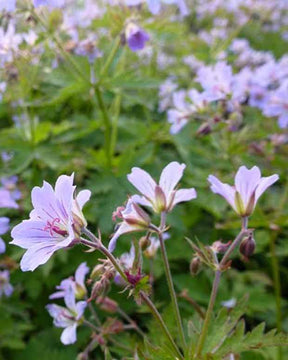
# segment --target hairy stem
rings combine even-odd
[[[140,291],[140,294],[141,298],[146,304],[149,308],[152,314],[158,323],[164,334],[171,345],[176,356],[181,359],[184,360],[183,356],[174,341],[167,327],[158,311],[148,296],[142,291]]]
[[[208,307],[203,324],[198,342],[197,344],[194,358],[196,359],[200,356],[204,346],[208,330],[209,325],[213,311],[214,306],[218,291],[222,270],[224,266],[225,266],[231,255],[238,245],[239,245],[243,238],[249,234],[249,231],[247,230],[248,222],[248,218],[246,217],[242,219],[242,228],[240,232],[230,246],[223,257],[219,264],[218,268],[215,272],[215,275],[211,294]]]
[[[194,358],[197,359],[200,355],[202,351],[206,337],[209,325],[213,310],[220,282],[221,272],[220,270],[216,270],[212,290],[208,307],[203,324],[201,332],[197,346]]]
[[[186,347],[186,342],[180,313],[178,304],[177,297],[174,287],[171,273],[167,254],[164,242],[163,236],[161,231],[159,231],[158,234],[162,256],[163,259],[166,278],[172,303],[173,310],[177,325],[178,330],[182,345],[183,349],[187,348]],[[160,228],[162,231],[165,227],[166,217],[166,213],[163,212],[161,215],[161,223]]]

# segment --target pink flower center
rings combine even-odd
[[[67,236],[68,234],[68,232],[67,231],[62,229],[57,225],[55,224],[59,223],[58,224],[60,223],[60,219],[58,218],[54,218],[52,222],[48,221],[47,220],[47,224],[44,228],[44,231],[49,231],[51,236],[53,236],[53,232],[62,236]]]

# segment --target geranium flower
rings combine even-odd
[[[135,23],[134,22],[130,22],[126,27],[125,32],[125,37],[128,45],[130,49],[134,52],[141,50],[145,47],[145,43],[150,39],[149,35],[140,27]]]
[[[279,176],[275,174],[268,177],[261,177],[261,173],[258,167],[256,166],[248,170],[245,166],[241,166],[237,172],[235,178],[235,185],[233,186],[223,183],[214,176],[209,174],[208,181],[210,182],[212,191],[224,197],[227,201],[238,214],[243,217],[249,216],[253,211],[259,198],[264,192],[265,190],[279,179]]]
[[[73,183],[74,174],[70,176],[62,175],[58,179],[55,185],[55,191],[50,184],[44,181],[43,186],[33,188],[31,196],[34,208],[30,214],[30,219],[23,221],[13,229],[11,234],[13,239],[12,244],[19,246],[27,250],[22,259],[20,264],[22,271],[32,271],[40,265],[46,263],[55,251],[72,245],[78,241],[81,233],[81,228],[87,225],[81,209],[90,197],[90,191],[86,190],[81,191],[74,200],[75,187]]]
[[[86,262],[84,262],[80,264],[76,270],[74,279],[73,277],[72,277],[65,279],[61,281],[60,285],[56,286],[56,288],[58,291],[54,293],[49,296],[49,299],[64,298],[67,291],[71,286],[73,290],[76,298],[79,299],[83,298],[87,292],[87,290],[85,284],[85,277],[89,271],[89,267],[87,266]]]
[[[113,214],[113,220],[117,217],[123,221],[119,225],[117,230],[111,239],[108,246],[108,251],[113,252],[114,251],[118,237],[123,234],[132,232],[137,231],[142,231],[148,229],[151,222],[148,214],[135,203],[134,203],[132,199],[129,199],[125,207],[116,208],[118,209]]]
[[[146,171],[136,167],[132,168],[132,172],[126,177],[143,196],[133,195],[132,200],[144,206],[151,206],[155,212],[168,212],[172,210],[175,205],[181,202],[189,201],[196,198],[197,194],[194,188],[176,190],[175,187],[183,176],[183,172],[186,166],[185,164],[180,164],[174,161],[168,164],[163,170],[160,177],[159,186],[154,180]]]
[[[50,304],[46,306],[46,308],[51,316],[54,318],[53,324],[57,327],[65,328],[63,332],[62,332],[60,340],[65,345],[67,345],[75,343],[77,339],[76,330],[78,325],[82,323],[83,317],[84,312],[87,305],[87,301],[79,301],[77,304],[75,300],[75,295],[72,287],[69,287],[65,293],[64,301],[65,301],[66,308],[55,304]]]

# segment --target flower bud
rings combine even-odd
[[[256,245],[256,243],[253,237],[253,233],[252,232],[249,236],[243,239],[240,245],[240,253],[247,259],[254,253]]]
[[[196,275],[199,273],[201,264],[201,260],[197,256],[193,258],[190,263],[190,271],[191,275],[195,276]]]
[[[144,236],[142,238],[141,236],[139,243],[140,247],[144,252],[151,244],[151,242],[149,238],[150,237]]]
[[[118,303],[106,296],[104,297],[99,297],[96,299],[96,303],[98,304],[101,309],[110,313],[114,313],[116,312],[118,308]]]

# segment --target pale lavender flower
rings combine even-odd
[[[256,166],[248,170],[245,166],[241,166],[238,170],[235,177],[235,185],[233,186],[223,183],[214,176],[209,174],[208,180],[211,185],[210,187],[213,192],[220,195],[225,198],[235,211],[238,214],[242,217],[250,216],[253,211],[259,198],[264,192],[265,190],[279,179],[279,176],[275,174],[268,177],[261,177],[261,173],[258,167]]]
[[[113,213],[113,219],[120,218],[122,221],[111,239],[109,243],[108,249],[111,253],[114,251],[118,237],[123,234],[132,232],[137,231],[142,231],[148,229],[151,222],[148,214],[142,209],[130,198],[127,203],[125,208],[123,207],[117,208],[116,212]]]
[[[0,64],[2,64],[2,66],[7,62],[9,62],[13,60],[15,54],[17,54],[19,46],[22,43],[23,39],[22,40],[22,35],[16,33],[15,25],[11,22],[10,22],[6,30],[6,32],[4,27],[0,27]]]
[[[140,27],[135,23],[134,22],[130,22],[126,27],[125,32],[125,38],[128,45],[130,49],[134,52],[141,50],[145,47],[145,43],[150,39],[149,35]]]
[[[60,8],[64,6],[66,0],[33,0],[33,3],[35,7],[43,6],[47,6],[51,8]]]
[[[0,188],[0,208],[13,208],[17,209],[19,207],[18,205],[15,201],[10,191],[4,188]]]
[[[0,299],[4,294],[6,297],[10,297],[12,295],[13,291],[13,287],[10,283],[10,274],[8,270],[2,270],[4,271],[0,271]]]
[[[188,103],[187,99],[187,92],[183,90],[182,90],[175,92],[173,95],[173,103],[174,107],[168,110],[167,114],[168,118],[168,122],[171,124],[170,131],[171,134],[177,134],[188,122],[188,120],[191,115],[195,110],[195,107]]]
[[[89,199],[91,194],[88,190],[80,191],[75,200],[73,196],[75,189],[73,185],[74,173],[70,176],[62,175],[57,180],[54,191],[50,184],[44,181],[43,187],[34,187],[31,194],[32,202],[34,208],[30,214],[30,219],[23,221],[13,229],[11,234],[13,239],[12,244],[19,246],[27,250],[22,259],[20,264],[22,271],[32,271],[42,264],[46,263],[55,251],[71,246],[79,240],[81,228],[87,225],[86,221],[82,212],[82,208]]]
[[[148,7],[151,13],[155,15],[160,13],[161,7],[161,2],[167,4],[175,4],[178,6],[181,16],[186,16],[189,14],[189,10],[186,4],[185,0],[147,0]]]
[[[45,307],[54,320],[53,323],[56,327],[64,328],[64,331],[62,332],[60,340],[65,345],[74,344],[77,340],[77,336],[76,332],[77,326],[83,322],[83,317],[85,309],[87,305],[87,301],[80,301],[76,303],[73,289],[70,286],[65,293],[64,301],[65,301],[66,308],[55,304],[50,304]]]
[[[201,84],[206,93],[207,98],[211,101],[221,100],[222,99],[226,99],[227,95],[231,94],[232,88],[233,78],[232,67],[225,62],[221,61],[212,66],[206,66],[199,69],[197,73],[197,77],[195,80]]]
[[[132,196],[132,200],[142,205],[152,207],[155,212],[168,212],[172,210],[177,203],[189,201],[198,197],[194,188],[176,190],[175,188],[182,177],[184,169],[186,168],[186,164],[180,164],[174,161],[168,164],[163,170],[160,177],[159,186],[148,173],[140,168],[134,167],[131,172],[127,177],[132,184],[143,196],[136,195]]]
[[[264,108],[264,112],[263,110],[264,115],[269,116],[277,116],[278,118],[278,123],[280,127],[280,128],[284,128],[288,127],[288,80],[286,80],[282,85],[282,86],[270,94],[268,102],[263,106]]]
[[[74,277],[68,278],[61,281],[60,285],[56,286],[56,288],[58,291],[54,293],[49,296],[49,299],[64,298],[67,291],[71,286],[72,288],[76,298],[79,299],[83,298],[87,292],[87,290],[85,284],[85,277],[88,273],[89,272],[89,268],[86,263],[87,262],[84,262],[80,264],[76,270],[75,275]]]
[[[14,12],[16,9],[16,0],[0,0],[0,11],[3,11],[4,10],[8,12]]]
[[[96,43],[97,39],[96,39],[95,35],[90,35],[85,39],[79,42],[76,47],[75,52],[78,55],[87,57],[90,64],[91,63],[92,64],[95,60],[97,58],[102,56],[102,52],[96,47]]]
[[[17,185],[18,177],[16,176],[12,176],[8,177],[5,177],[1,178],[1,182],[3,187],[10,192],[10,194],[13,200],[19,200],[21,197],[21,193],[19,189],[17,189]]]
[[[4,235],[9,229],[9,222],[10,222],[9,218],[5,217],[0,217],[0,235]],[[0,254],[4,253],[6,249],[6,245],[3,239],[0,236]]]

